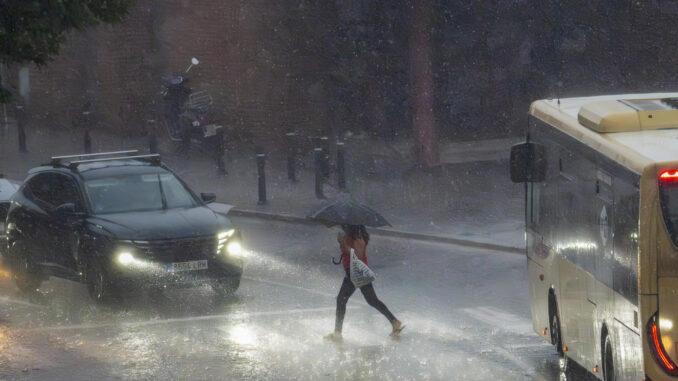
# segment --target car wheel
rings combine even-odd
[[[35,273],[35,267],[29,254],[22,250],[18,250],[12,254],[15,260],[14,276],[15,282],[20,291],[25,292],[34,292],[40,287],[42,280],[39,274]],[[15,243],[15,248],[19,248],[20,243]]]
[[[240,277],[235,278],[230,278],[223,280],[218,281],[212,284],[213,289],[219,296],[224,297],[229,297],[233,295],[237,290],[239,286],[240,282]]]
[[[118,298],[119,294],[118,290],[114,286],[108,274],[103,267],[99,263],[95,262],[88,265],[86,276],[88,293],[93,300],[98,303],[108,303]]]
[[[603,363],[603,375],[605,381],[615,381],[614,362],[614,358],[610,339],[608,334],[605,338],[604,344]]]

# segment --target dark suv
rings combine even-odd
[[[239,286],[243,264],[240,234],[226,217],[216,213],[205,205],[215,200],[214,194],[203,193],[198,197],[168,168],[161,163],[159,155],[135,155],[135,150],[110,153],[54,157],[50,163],[30,170],[24,183],[12,198],[6,221],[7,259],[15,275],[17,285],[22,291],[35,290],[49,275],[86,283],[92,298],[99,302],[118,298],[122,292],[143,288],[159,289],[209,283],[220,296],[233,293]]]

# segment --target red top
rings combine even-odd
[[[344,269],[349,269],[350,263],[350,249],[352,248],[356,251],[356,256],[360,259],[362,259],[365,264],[368,265],[366,254],[366,245],[362,239],[356,240],[349,236],[345,235],[342,242],[340,242],[340,248],[342,252],[342,261]]]

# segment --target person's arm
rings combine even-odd
[[[354,247],[356,255],[360,260],[364,262],[365,261],[365,257],[366,251],[365,253],[366,248],[366,244],[364,240],[362,239],[356,239],[358,240],[354,240]]]

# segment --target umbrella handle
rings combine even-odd
[[[339,265],[341,262],[341,256],[339,260],[340,261],[335,261],[335,259],[334,259],[335,257],[332,257],[332,263],[335,265]]]

